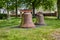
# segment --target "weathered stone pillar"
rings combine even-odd
[[[42,12],[38,12],[36,15],[36,23],[34,24],[41,25],[45,25],[43,13]]]
[[[22,14],[21,26],[23,28],[35,28],[35,26],[33,22],[32,21],[32,14],[28,12],[26,12]]]

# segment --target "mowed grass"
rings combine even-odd
[[[10,20],[4,19],[5,20],[0,20],[0,28],[9,27],[19,25],[21,21],[20,22],[20,18],[16,18],[12,17]]]
[[[50,18],[45,17],[45,20],[46,26],[41,26],[34,28],[10,28],[10,27],[18,25],[20,25],[20,18],[15,19],[15,18],[10,19],[9,21],[5,20],[0,20],[1,21],[0,26],[0,40],[57,40],[55,39],[57,38],[53,37],[53,33],[56,32],[57,34],[56,29],[59,33],[60,35],[60,20],[58,20],[54,17],[48,17]],[[34,17],[33,21],[36,22],[34,21],[35,19]],[[9,24],[10,24],[10,25],[9,26]],[[6,27],[6,28],[5,29],[5,27]]]

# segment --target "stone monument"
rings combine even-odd
[[[37,14],[36,12],[36,23],[34,24],[39,25],[45,25],[43,13],[42,12],[38,12]]]
[[[32,20],[32,13],[31,15],[32,10],[31,10],[25,9],[27,10],[22,10],[20,11],[25,13],[22,14],[21,26],[23,28],[35,28],[35,26]]]

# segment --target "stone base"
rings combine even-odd
[[[35,23],[35,25],[45,25],[47,24],[43,24]]]
[[[35,28],[35,25],[33,24],[26,24],[22,25],[22,28]]]

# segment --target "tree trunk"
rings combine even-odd
[[[9,4],[8,6],[8,1],[7,4],[7,18],[9,21],[10,17],[10,16],[8,8]]]
[[[16,19],[18,17],[18,13],[17,6],[17,0],[16,1]]]
[[[4,10],[3,8],[3,12],[4,14]]]
[[[58,16],[57,18],[60,19],[60,0],[57,0],[57,4]]]
[[[9,21],[10,17],[9,10],[7,10],[7,18]]]
[[[1,10],[0,8],[0,12],[1,14]]]
[[[16,19],[18,17],[17,6],[16,7]]]
[[[33,12],[32,13],[34,18],[35,16],[35,8],[34,3],[32,3],[32,8]]]

